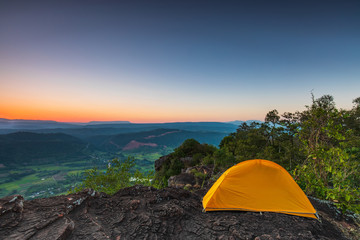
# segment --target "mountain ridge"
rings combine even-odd
[[[42,134],[27,132],[17,132],[8,134],[0,135],[0,157],[1,161],[0,163],[6,166],[18,165],[27,165],[33,163],[43,163],[64,162],[68,158],[76,157],[81,158],[86,158],[87,154],[84,153],[84,149],[88,149],[90,147],[81,140],[73,136],[61,133],[56,133]]]
[[[194,122],[190,121],[184,122],[175,122],[153,123],[133,123],[129,121],[100,121],[78,122],[62,122],[51,120],[42,120],[20,119],[14,119],[0,118],[0,129],[37,129],[60,128],[67,128],[90,127],[104,127],[102,126],[111,127],[121,127],[128,126],[132,125],[140,127],[145,126],[176,126],[180,125],[185,126],[185,125],[192,126],[208,126],[216,124],[225,126],[228,124],[236,124],[236,122],[244,122],[239,120],[228,122],[204,121]],[[254,121],[258,121],[256,120],[250,120],[245,122]]]

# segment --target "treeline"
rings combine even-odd
[[[167,162],[168,166],[156,173],[156,180],[165,185],[169,176],[179,174],[185,165],[178,159],[191,156],[194,165],[211,165],[213,170],[212,175],[217,176],[230,167],[242,161],[252,159],[266,159],[276,162],[288,170],[306,194],[332,201],[344,210],[348,209],[360,213],[360,193],[359,189],[360,181],[360,98],[355,99],[353,108],[349,110],[337,109],[333,97],[328,94],[316,99],[312,95],[312,103],[302,112],[298,111],[294,113],[286,112],[280,115],[277,110],[273,110],[266,114],[264,123],[254,122],[250,124],[244,123],[240,125],[236,132],[225,137],[217,148],[187,140],[168,157],[172,160]]]

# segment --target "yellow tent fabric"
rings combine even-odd
[[[304,193],[291,176],[284,168],[277,164],[267,160],[256,159],[242,162],[228,169],[221,176],[214,184],[203,198],[203,207],[205,211],[239,210],[244,211],[269,212],[275,212],[313,218],[316,218],[316,211]]]

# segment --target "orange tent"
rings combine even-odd
[[[235,210],[245,211],[268,212],[275,212],[313,218],[317,218],[316,211],[304,193],[291,176],[283,167],[271,161],[257,159],[242,162],[230,168],[222,174],[218,180],[212,186],[203,199],[203,207],[205,211],[212,211]]]

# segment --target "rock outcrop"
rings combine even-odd
[[[193,166],[182,170],[182,173],[172,176],[168,179],[168,186],[170,187],[183,188],[186,186],[190,189],[199,189],[206,181],[207,185],[209,185],[209,181],[208,181],[211,176],[211,170],[209,167],[205,166]]]
[[[196,184],[196,179],[194,175],[190,173],[181,173],[181,174],[173,176],[171,176],[168,180],[168,186],[170,187],[183,188],[187,185],[188,185],[192,186]]]
[[[121,190],[112,196],[97,193],[87,190],[77,194],[25,201],[18,195],[0,199],[0,239],[137,239],[260,239],[347,239],[335,223],[329,220],[331,212],[326,212],[326,207],[321,206],[319,214],[323,217],[321,222],[313,219],[275,213],[235,212],[202,212],[202,206],[201,202],[204,192],[193,193],[182,189],[170,188],[159,190],[150,187],[134,186]],[[341,220],[336,221],[354,229],[357,224]],[[317,209],[317,202],[312,203]]]
[[[155,161],[154,165],[155,169],[155,171],[159,171],[165,162],[170,161],[170,155],[166,155],[159,158],[159,159]]]
[[[163,166],[166,163],[170,164],[168,163],[172,160],[172,156],[171,154],[160,157],[158,160],[156,160],[154,164],[155,168],[155,171],[160,171],[160,170]],[[182,162],[183,163],[185,167],[191,167],[192,165],[193,158],[191,157],[181,157],[183,158],[178,158],[180,162]]]

